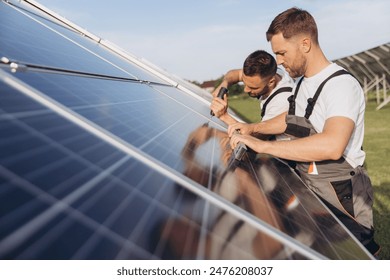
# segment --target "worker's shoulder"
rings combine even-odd
[[[329,89],[341,91],[349,91],[358,92],[362,91],[362,88],[358,80],[349,72],[340,66],[334,63],[330,69],[327,70],[330,70],[327,76],[329,77],[328,81],[326,82],[328,90]]]

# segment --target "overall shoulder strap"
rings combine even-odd
[[[289,109],[288,114],[291,115],[295,115],[295,100],[297,96],[299,89],[304,77],[301,77],[297,84],[296,88],[295,89],[294,95],[292,95],[288,98],[289,104]]]
[[[316,92],[315,95],[307,100],[308,104],[306,108],[305,118],[308,120],[312,113],[317,100],[326,82],[335,77],[338,76],[346,74],[350,74],[349,72],[343,69],[341,70],[339,70],[332,74],[321,83]]]
[[[277,95],[283,92],[292,92],[292,87],[281,87],[270,96],[268,98],[263,105],[261,112],[261,118],[263,118],[265,114],[266,110],[266,108],[269,102]]]

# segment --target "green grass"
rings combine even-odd
[[[248,122],[259,122],[260,120],[260,106],[259,101],[255,98],[253,98],[249,97],[246,93],[239,96],[234,96],[228,99],[229,107],[240,117],[244,120]]]
[[[365,137],[363,146],[366,153],[366,167],[371,179],[374,189],[374,215],[375,237],[376,241],[381,245],[382,249],[380,253],[380,258],[390,260],[390,103],[376,112],[377,105],[374,98],[370,96],[365,115]],[[239,97],[229,99],[229,105],[240,117],[249,122],[256,122],[260,120],[260,112],[258,100],[243,95]]]
[[[374,188],[374,224],[376,232],[376,239],[382,248],[380,255],[381,259],[390,259],[390,239],[389,235],[390,231],[390,103],[378,111],[374,110],[377,106],[375,102],[369,102],[367,106],[365,118],[365,132],[364,149],[367,155],[366,160],[366,167],[372,181]]]

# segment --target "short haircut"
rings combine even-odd
[[[318,45],[318,31],[316,23],[312,15],[308,12],[299,8],[293,7],[283,12],[276,16],[274,20],[272,21],[266,34],[267,41],[270,41],[273,36],[281,32],[284,38],[288,39],[299,34],[304,34],[309,35],[314,43]]]
[[[258,75],[262,78],[267,78],[271,77],[275,75],[277,70],[277,65],[276,61],[273,56],[265,51],[261,50],[257,50],[249,55],[246,59],[243,66],[243,73],[247,76],[253,76]]]

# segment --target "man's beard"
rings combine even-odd
[[[269,87],[268,85],[264,87],[261,92],[251,95],[253,94],[249,93],[248,94],[250,97],[259,99],[262,98],[263,95],[269,93]]]
[[[301,55],[300,59],[293,64],[292,67],[287,67],[286,70],[292,78],[296,78],[300,77],[304,75],[306,71],[307,66],[306,68],[307,63],[306,59],[302,56]]]

